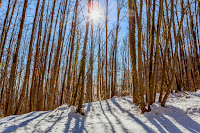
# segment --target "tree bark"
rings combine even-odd
[[[32,49],[33,45],[34,37],[36,26],[37,19],[39,6],[40,0],[38,0],[35,13],[35,17],[34,18],[32,31],[31,35],[31,39],[29,45],[30,45],[29,48],[29,52],[27,62],[26,71],[24,79],[24,82],[22,88],[22,92],[21,92],[19,100],[15,110],[14,115],[20,114],[19,113],[19,109],[21,106],[23,99],[24,101],[25,92],[27,85],[28,82],[27,82],[30,75],[30,69],[31,61],[32,53]]]
[[[81,110],[84,99],[84,84],[85,74],[85,70],[86,54],[86,47],[88,38],[89,24],[89,19],[88,17],[90,16],[87,16],[86,25],[86,29],[84,43],[82,54],[81,64],[80,67],[80,71],[79,76],[80,76],[82,77],[81,82],[81,92],[79,101],[77,109],[77,112],[81,113],[82,114],[83,114],[82,110]],[[91,0],[88,0],[88,14],[90,14],[90,10],[91,6],[90,3],[91,5]]]
[[[16,70],[18,58],[18,55],[21,42],[22,35],[25,19],[26,11],[28,3],[28,0],[25,0],[24,3],[22,15],[18,36],[16,47],[16,51],[13,56],[12,62],[11,73],[9,81],[9,90],[8,90],[9,92],[7,96],[6,97],[5,116],[11,115],[12,113],[13,96],[14,88],[14,84],[16,76]]]

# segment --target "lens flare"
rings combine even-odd
[[[103,16],[103,14],[102,16],[103,12],[99,2],[92,2],[90,6],[90,13],[88,15],[90,20],[94,22],[100,22],[100,20]]]

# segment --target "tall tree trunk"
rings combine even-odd
[[[38,92],[39,94],[39,88],[40,90],[39,86],[40,82],[39,75],[39,56],[40,50],[42,31],[43,17],[44,17],[43,13],[44,13],[45,0],[43,0],[42,5],[40,17],[39,24],[39,26],[36,45],[36,52],[34,58],[34,68],[32,78],[32,82],[30,90],[30,99],[29,108],[30,112],[33,111],[37,110],[37,108],[36,108],[38,101],[37,103],[37,99],[36,97]]]
[[[0,64],[1,62],[2,57],[4,50],[5,45],[7,38],[8,32],[10,28],[12,22],[12,18],[13,18],[16,7],[17,0],[15,0],[13,6],[10,18],[8,24],[8,26],[4,26],[2,32],[1,40],[0,45],[1,46],[0,49],[1,47],[0,52]],[[8,16],[6,16],[6,17],[4,21],[5,23]],[[6,15],[8,15],[7,13],[9,13],[9,12],[8,10],[7,12]],[[10,9],[10,7],[8,7],[8,9],[9,11]],[[10,0],[9,3],[10,5]],[[4,28],[7,27],[6,29]]]
[[[148,66],[149,60],[149,54],[148,56],[149,52],[149,46],[151,37],[150,34],[151,36],[150,31],[150,16],[151,18],[150,14],[151,16],[150,10],[151,6],[151,2],[152,1],[148,0],[146,4],[147,6],[147,37],[146,41],[147,45],[147,59],[146,64],[147,62],[147,66],[146,70],[147,68],[146,73],[146,87],[147,95],[146,95],[148,106],[148,111],[149,111],[151,110],[150,105],[150,94],[149,79],[149,64]]]
[[[171,33],[171,27],[173,19],[173,16],[171,16],[170,21],[168,25],[168,29],[165,28],[167,28],[164,19],[163,21],[164,27],[164,31],[165,31],[167,30],[168,34],[165,32],[164,32],[166,38],[165,42],[166,44],[164,52],[163,64],[162,73],[162,78],[161,87],[160,91],[159,102],[161,102],[163,94],[164,88],[166,77],[166,66],[167,68],[166,64],[167,66],[166,62],[167,63],[166,61],[168,50],[169,37]],[[174,4],[174,0],[171,0],[171,14],[173,13],[174,7],[172,6],[174,6],[173,2]],[[166,10],[168,10],[167,3],[166,5]],[[169,18],[167,17],[166,19],[168,20]],[[163,16],[164,18],[164,13]]]
[[[99,38],[98,42],[98,46],[99,44],[98,49],[98,68],[97,81],[97,100],[99,100],[100,85],[100,78],[101,80],[100,75],[100,62],[101,64],[100,57],[101,46],[101,42],[100,33],[101,35],[100,23],[98,23],[98,30],[99,28],[98,33],[98,40]],[[109,90],[108,92],[110,92]],[[110,93],[109,94],[110,96]]]
[[[90,51],[89,64],[89,68],[88,72],[89,71],[87,75],[88,75],[87,78],[87,95],[86,93],[87,97],[86,98],[87,102],[92,102],[93,100],[93,95],[92,97],[93,93],[92,95],[93,91],[92,92],[93,88],[93,82],[92,84],[93,78],[93,57],[94,49],[93,51],[94,47],[93,45],[94,41],[93,34],[94,34],[93,27],[94,23],[92,19],[91,26],[91,42]]]
[[[153,74],[151,78],[151,82],[150,80],[152,86],[151,87],[151,95],[150,93],[151,97],[150,100],[150,104],[153,104],[154,94],[155,90],[156,92],[155,88],[156,84],[157,86],[156,79],[158,75],[158,69],[159,53],[160,49],[159,51],[160,36],[160,30],[161,24],[163,13],[163,0],[160,0],[159,3],[159,10],[157,26],[156,42],[156,48],[155,59],[154,70]]]
[[[25,19],[26,11],[28,3],[28,0],[25,0],[24,3],[22,15],[18,36],[16,47],[16,51],[13,56],[12,62],[11,73],[9,81],[9,90],[8,90],[9,92],[7,96],[6,97],[5,115],[6,116],[10,115],[12,114],[12,110],[13,98],[14,86],[16,74],[16,70],[18,58],[18,55],[21,42],[22,35]]]
[[[6,92],[5,89],[7,90],[6,82],[7,75],[6,77],[8,70],[9,64],[11,56],[11,51],[12,47],[11,46],[13,45],[13,41],[15,33],[15,29],[17,22],[18,15],[19,13],[19,8],[16,16],[15,19],[15,21],[11,35],[11,38],[9,42],[9,46],[7,52],[8,50],[6,62],[5,64],[4,71],[2,71],[0,81],[0,87],[2,88],[1,93],[0,105],[2,105],[1,102],[2,104],[4,100],[5,102],[5,98],[3,98],[7,95],[7,91]],[[5,114],[5,107],[4,107],[5,105],[3,106],[4,110],[3,110],[4,112],[3,113]],[[5,92],[5,95],[2,94],[4,94],[4,90]]]
[[[25,92],[27,85],[28,82],[27,82],[29,78],[30,74],[31,56],[32,58],[32,49],[33,45],[34,37],[36,26],[37,19],[39,6],[40,0],[38,0],[35,13],[35,17],[34,18],[32,30],[30,44],[29,42],[30,47],[29,45],[29,50],[27,62],[26,71],[24,79],[24,83],[23,84],[22,89],[19,100],[14,113],[15,115],[19,113],[19,110],[21,106],[23,99],[24,101]]]
[[[142,70],[143,70],[142,52],[141,42],[142,36],[142,14],[143,0],[140,0],[140,4],[139,15],[137,11],[136,1],[134,1],[134,8],[136,8],[136,13],[138,29],[138,83],[139,97],[139,101],[140,99],[139,105],[141,109],[142,114],[143,113],[147,110],[145,108],[144,95],[143,80]]]
[[[67,104],[71,103],[70,102],[70,95],[71,97],[70,92],[71,76],[71,70],[72,58],[73,54],[72,56],[74,49],[74,45],[76,44],[74,44],[76,32],[76,28],[77,22],[78,11],[79,1],[77,0],[76,1],[74,8],[74,14],[73,18],[74,18],[72,21],[72,27],[70,33],[71,31],[71,36],[70,41],[71,45],[70,54],[69,62],[67,76],[67,88],[66,86],[67,90],[67,94],[66,99]]]
[[[117,52],[117,43],[118,39],[119,25],[119,21],[120,13],[121,9],[119,0],[117,0],[117,23],[116,30],[115,34],[116,32],[114,44],[114,48],[113,52],[115,53],[113,53],[114,57],[113,55],[114,61],[114,65],[115,63],[114,68],[114,82],[113,87],[111,92],[111,96],[112,98],[115,94],[116,90],[117,74],[117,60],[116,62],[117,58],[116,60]]]
[[[53,24],[54,16],[55,8],[57,0],[54,0],[52,9],[51,16],[50,20],[51,20],[48,34],[47,39],[45,55],[44,63],[45,63],[44,65],[42,81],[44,80],[44,74],[47,69],[47,64],[46,66],[47,62],[47,58],[49,53],[48,54],[49,48],[49,47],[51,35]],[[52,53],[54,44],[55,32],[54,30],[54,33],[52,45],[50,55],[49,61],[48,72],[46,73],[49,73],[50,69],[50,67],[52,56],[51,57]],[[54,26],[55,30],[57,25],[58,16],[60,9],[61,6],[59,6],[58,13],[56,19],[55,28]],[[44,102],[45,104],[45,99],[49,97],[46,96],[48,95],[47,92],[47,88],[45,88],[45,93],[46,91]],[[47,103],[49,104],[49,100]],[[44,107],[45,109],[45,106]]]
[[[50,97],[52,97],[48,100],[50,100],[49,105],[50,109],[54,109],[54,105],[53,103],[55,92],[55,82],[58,71],[58,67],[59,67],[58,65],[60,53],[61,47],[61,45],[63,30],[65,20],[65,16],[67,4],[67,0],[64,5],[64,9],[63,13],[64,12],[61,17],[59,31],[59,36],[57,48],[54,58],[55,63],[54,64],[52,74],[51,72],[52,76],[51,74],[52,77],[50,81]]]
[[[177,61],[178,49],[178,39],[180,38],[178,38],[180,34],[180,32],[182,25],[184,17],[184,10],[183,6],[184,4],[183,0],[181,0],[181,19],[179,25],[177,34],[175,34],[175,22],[173,22],[174,29],[175,43],[175,52],[174,56],[173,65],[172,76],[169,84],[168,89],[161,103],[162,106],[164,106],[171,91],[174,81],[175,74],[177,65]]]
[[[90,16],[87,16],[86,25],[86,29],[84,43],[82,54],[82,57],[80,67],[80,71],[79,75],[82,77],[81,86],[81,92],[79,102],[77,109],[77,112],[82,113],[82,110],[81,110],[84,99],[84,84],[85,74],[85,70],[86,54],[86,47],[88,38],[89,24],[89,19],[88,17]],[[91,0],[88,0],[88,14],[90,14],[90,12],[91,4],[90,6]]]
[[[77,66],[78,58],[79,50],[80,48],[79,47],[80,43],[79,45],[80,41],[79,33],[78,31],[77,39],[77,43],[76,46],[77,44],[75,55],[74,64],[73,68],[74,66],[74,74],[73,81],[74,83],[73,84],[77,83],[76,82],[77,72]],[[73,86],[73,95],[72,99],[71,103],[72,101],[71,105],[75,106],[76,104],[77,97],[78,93],[78,89],[74,84]]]
[[[5,43],[3,46],[3,42],[4,36],[6,32],[7,22],[9,15],[10,8],[11,4],[11,0],[9,0],[8,3],[8,5],[5,18],[4,19],[3,27],[1,35],[0,46],[0,62],[1,64],[1,60],[3,53]]]
[[[106,79],[105,85],[106,95],[107,93],[106,99],[110,97],[110,94],[108,92],[108,87],[107,83],[108,83],[107,79],[108,77],[107,72],[108,74],[108,55],[107,50],[108,52],[108,45],[107,47],[108,43],[108,0],[106,0],[106,18],[105,22],[106,30],[106,65],[105,70],[106,68],[105,72],[106,71],[105,75]]]
[[[153,76],[152,74],[153,72],[153,57],[154,49],[153,51],[154,47],[154,41],[155,27],[155,12],[156,0],[153,0],[153,11],[152,22],[151,33],[151,37],[150,48],[151,46],[150,51],[150,55],[149,70],[149,86],[150,100],[151,101],[149,101],[151,105],[152,101],[151,103],[152,100],[151,99],[153,99],[153,86],[152,82],[153,78],[152,80]]]
[[[136,18],[135,14],[136,10],[133,5],[133,0],[129,0],[128,2],[129,10],[129,43],[130,55],[131,61],[132,75],[133,91],[133,103],[137,103],[138,101],[138,79],[136,65],[136,53],[135,36],[135,16]]]

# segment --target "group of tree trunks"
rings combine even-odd
[[[102,0],[106,4],[101,6],[102,1],[98,2],[92,0],[88,0],[86,7],[83,0],[37,0],[30,8],[28,0],[23,0],[23,2],[16,0],[8,0],[5,2],[0,0],[0,7],[2,16],[0,24],[0,112],[0,116],[6,116],[26,113],[32,111],[51,110],[65,103],[70,106],[77,106],[77,112],[82,113],[82,109],[83,103],[109,99],[115,96],[120,96],[133,95],[133,100],[140,108],[142,113],[151,110],[150,106],[156,101],[156,94],[159,93],[158,101],[164,106],[170,93],[174,90],[179,91],[185,90],[190,91],[195,91],[200,88],[200,39],[199,35],[200,21],[200,0],[152,0],[139,1],[131,0],[116,0],[115,9],[110,8],[112,0]],[[90,17],[93,8],[98,7],[105,11],[104,15],[98,22],[94,22]],[[124,37],[120,36],[120,29],[127,30],[121,23],[124,19],[128,19],[128,36]],[[110,10],[115,10],[115,26],[109,27],[112,23],[109,18]],[[32,22],[27,18],[31,15],[33,18]],[[35,10],[33,15],[29,12]]]

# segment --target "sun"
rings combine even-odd
[[[90,13],[88,15],[90,20],[94,22],[100,22],[100,20],[103,16],[102,13],[103,15],[102,11],[102,7],[101,9],[99,2],[94,2],[91,4]]]
[[[102,16],[101,15],[101,11],[98,9],[94,9],[90,10],[89,18],[94,21],[99,21],[99,20]]]

